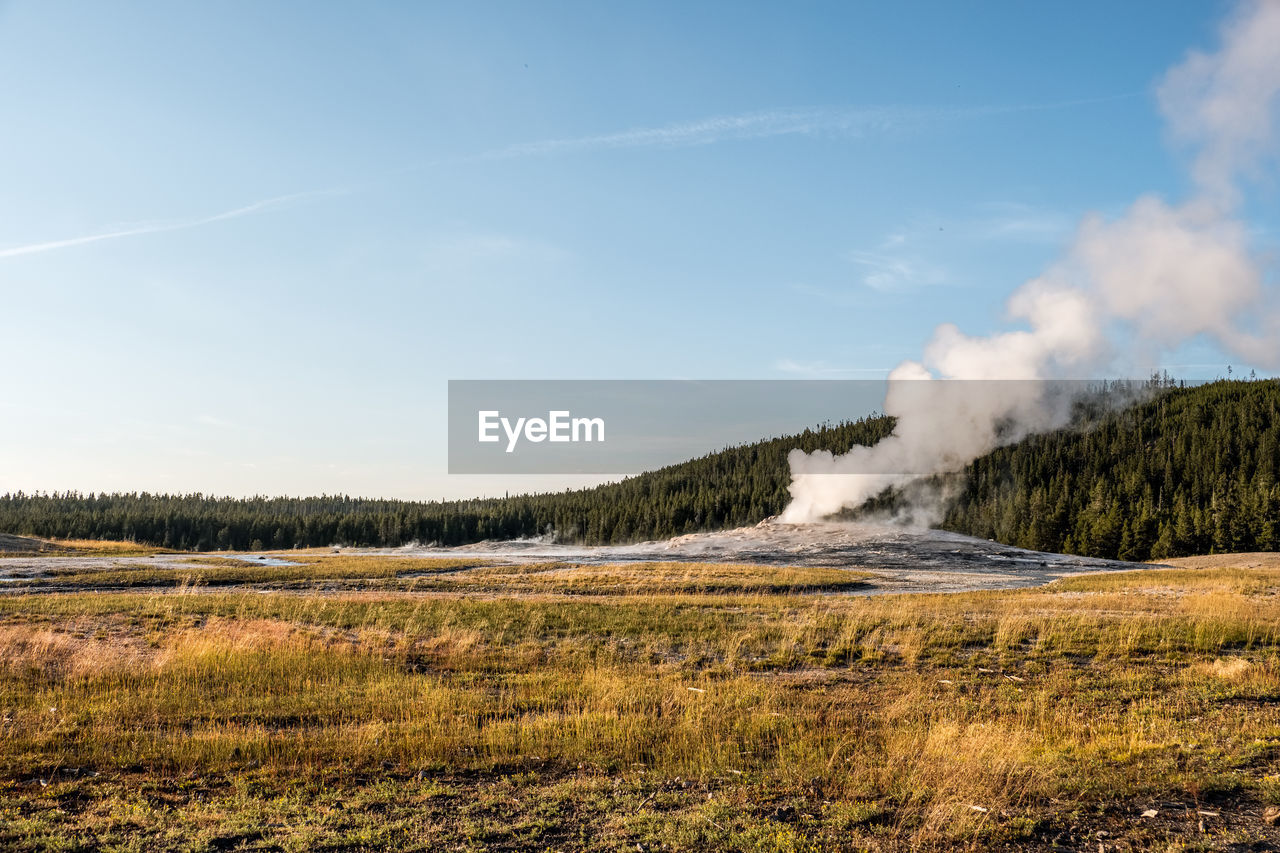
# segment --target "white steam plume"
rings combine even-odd
[[[1007,301],[1008,316],[1026,327],[986,337],[971,337],[952,324],[938,326],[920,361],[906,361],[891,373],[885,409],[898,420],[893,434],[870,448],[859,447],[847,454],[790,452],[792,501],[780,519],[785,522],[814,521],[845,508],[858,506],[887,488],[930,474],[954,470],[999,444],[1064,423],[1071,401],[1048,397],[1052,382],[928,382],[932,379],[1035,380],[1087,376],[1096,371],[1146,361],[1200,334],[1212,338],[1226,351],[1264,368],[1280,367],[1280,316],[1276,293],[1248,245],[1248,228],[1235,217],[1242,197],[1241,182],[1261,175],[1277,154],[1277,104],[1280,81],[1280,0],[1257,0],[1240,4],[1221,29],[1221,47],[1214,53],[1193,52],[1165,76],[1158,89],[1159,104],[1175,139],[1193,146],[1192,176],[1197,191],[1182,204],[1172,205],[1154,196],[1140,197],[1120,220],[1085,217],[1067,254],[1042,275],[1021,285]]]

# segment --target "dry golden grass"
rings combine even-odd
[[[103,540],[48,539],[0,534],[0,557],[27,556],[35,555],[50,556],[129,556],[146,555],[172,552],[165,549],[135,543]]]
[[[43,626],[0,624],[0,670],[6,677],[49,679],[97,677],[131,671],[154,660],[155,651],[137,636],[104,636],[102,632],[66,626],[55,629]]]
[[[734,564],[660,562],[600,565],[581,565],[560,563],[494,564],[484,559],[353,555],[290,556],[291,565],[272,566],[257,561],[223,557],[195,557],[184,560],[182,569],[144,564],[117,566],[104,570],[66,569],[15,581],[12,588],[41,587],[100,589],[143,587],[167,587],[266,586],[274,588],[309,588],[505,594],[538,593],[580,595],[618,595],[727,593],[770,594],[861,589],[868,574],[840,569],[801,567],[768,567]]]
[[[122,591],[0,595],[0,828],[0,846],[32,850],[77,836],[108,846],[208,849],[231,838],[289,849],[441,849],[789,849],[1051,848],[1057,835],[1096,850],[1098,830],[1134,846],[1243,844],[1268,837],[1257,812],[1280,795],[1280,568],[1179,569],[1072,578],[1041,589],[942,596],[818,596],[787,593],[826,576],[738,566],[652,564],[635,566],[489,566],[440,573],[509,594],[364,589],[315,594],[220,587],[195,596]],[[403,580],[401,559],[334,558],[308,563],[309,579]],[[1173,800],[1216,813],[1193,822],[1136,818],[1143,809]],[[545,595],[579,586],[608,595]]]
[[[165,553],[175,553],[171,550],[133,542],[101,540],[69,539],[54,539],[48,540],[58,552],[88,556],[135,556]]]
[[[869,574],[841,569],[802,567],[763,567],[758,565],[678,562],[645,562],[601,565],[547,564],[493,566],[454,576],[445,582],[459,589],[473,588],[514,592],[562,592],[572,594],[603,594],[628,595],[662,593],[796,593],[826,590],[850,590],[863,587]]]
[[[1178,568],[1195,570],[1211,568],[1261,569],[1273,570],[1280,569],[1280,553],[1268,552],[1249,552],[1249,553],[1205,555],[1162,560],[1160,563]]]
[[[312,559],[292,565],[265,565],[259,561],[207,556],[185,559],[181,568],[143,563],[113,566],[107,569],[53,568],[39,575],[16,578],[10,588],[37,587],[54,587],[60,589],[105,589],[139,587],[165,587],[248,586],[259,585],[304,587],[329,581],[358,581],[361,586],[371,586],[403,576],[417,576],[454,571],[486,565],[484,560],[457,558],[402,558],[364,557]]]

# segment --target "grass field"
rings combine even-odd
[[[338,590],[490,593],[510,595],[542,592],[566,595],[629,595],[663,593],[792,593],[857,590],[865,586],[866,574],[841,569],[775,567],[729,564],[662,562],[604,565],[579,565],[562,563],[496,564],[481,559],[388,557],[362,555],[289,557],[290,565],[264,565],[247,558],[197,557],[186,559],[180,569],[141,563],[105,570],[76,568],[16,578],[11,588],[90,589],[247,586],[327,592]]]
[[[202,559],[176,570],[145,566],[18,581],[0,599],[0,850],[567,850],[1246,849],[1280,840],[1266,813],[1280,798],[1280,564],[1267,560],[1073,578],[1040,589],[940,596],[859,596],[859,577],[838,571],[695,564],[509,566],[470,561],[310,554],[291,567]]]
[[[97,556],[142,556],[172,552],[165,549],[130,542],[72,539],[41,539],[4,534],[0,533],[0,557],[32,555]]]

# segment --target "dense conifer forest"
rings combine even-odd
[[[1117,412],[1091,417],[1083,427],[1034,436],[990,453],[967,466],[943,525],[949,529],[1032,549],[1136,560],[1215,552],[1280,551],[1280,382],[1264,381],[1220,381],[1198,387],[1161,389],[1145,401]]]
[[[1207,552],[1280,549],[1280,382],[1264,380],[1152,389],[1144,401],[1117,411],[1105,408],[1086,411],[1074,427],[1028,438],[980,458],[949,479],[954,493],[942,527],[1029,548],[1138,560]],[[787,501],[787,452],[794,447],[844,452],[856,444],[873,444],[891,431],[893,420],[882,415],[733,448],[593,489],[466,501],[414,502],[338,497],[240,499],[142,494],[11,494],[0,496],[0,531],[44,537],[122,539],[180,549],[258,549],[339,544],[393,547],[415,542],[447,545],[552,534],[560,540],[587,543],[620,543],[751,524],[782,511]],[[892,506],[896,499],[887,495],[881,506]]]
[[[892,430],[892,418],[872,417],[741,446],[595,488],[564,492],[445,502],[413,502],[337,497],[232,499],[196,495],[106,494],[0,495],[0,531],[47,537],[127,539],[171,548],[205,550],[310,547],[334,544],[395,547],[410,543],[464,544],[483,540],[531,537],[553,533],[560,540],[590,543],[622,543],[750,524],[781,511],[787,500],[787,452],[794,447],[845,452],[855,444],[873,444]]]

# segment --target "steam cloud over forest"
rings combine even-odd
[[[970,336],[951,323],[936,328],[919,361],[905,361],[890,373],[885,410],[897,420],[893,434],[872,447],[856,447],[845,455],[794,450],[789,455],[792,500],[781,518],[788,523],[812,521],[863,503],[886,489],[926,475],[954,470],[992,448],[1064,423],[1071,406],[1045,389],[1063,387],[1038,380],[1131,374],[1196,336],[1208,336],[1230,354],[1265,369],[1280,368],[1280,316],[1276,288],[1260,255],[1251,247],[1243,211],[1246,183],[1275,169],[1277,97],[1280,80],[1280,1],[1257,0],[1240,4],[1222,26],[1218,49],[1209,53],[1194,51],[1164,75],[1155,92],[1172,142],[1189,155],[1190,194],[1178,204],[1153,195],[1141,196],[1118,220],[1091,213],[1080,224],[1069,250],[1042,274],[1024,283],[1007,299],[1007,316],[1020,327],[985,337]],[[1024,380],[973,383],[928,380]]]

